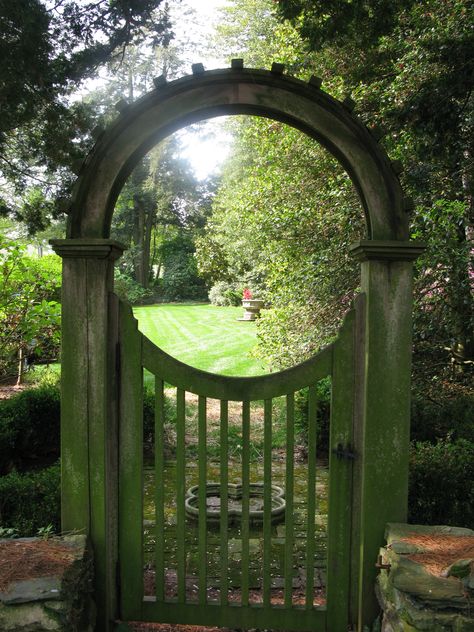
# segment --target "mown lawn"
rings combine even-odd
[[[235,376],[249,376],[267,373],[267,368],[250,354],[256,343],[256,327],[254,322],[238,322],[243,313],[242,307],[218,307],[207,304],[185,304],[164,304],[149,306],[135,307],[133,311],[139,323],[139,329],[159,347],[183,362],[206,371]]]

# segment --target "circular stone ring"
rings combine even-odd
[[[262,526],[264,521],[264,483],[249,483],[249,521],[252,526]],[[221,523],[221,484],[209,482],[206,486],[206,522],[211,525]],[[243,489],[241,484],[228,484],[228,524],[239,524],[242,520],[242,505]],[[284,497],[284,489],[275,485],[271,485],[271,523],[275,524],[284,520],[286,503]],[[185,502],[185,512],[189,519],[198,520],[199,516],[199,484],[188,489]]]

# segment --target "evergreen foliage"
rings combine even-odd
[[[440,440],[435,444],[424,442],[412,444],[410,455],[409,499],[409,522],[416,524],[447,525],[472,528],[474,520],[474,488],[472,482],[474,478],[474,443],[463,439],[452,442],[448,440]]]
[[[0,401],[0,475],[4,474],[12,469],[25,470],[50,463],[59,457],[60,405],[60,393],[58,387],[50,385],[26,390],[9,399]]]
[[[450,350],[454,361],[468,371],[474,359],[474,281],[472,251],[472,238],[474,227],[474,181],[473,177],[474,101],[473,97],[474,77],[474,32],[472,28],[472,2],[464,0],[431,0],[422,3],[406,0],[309,2],[305,0],[278,0],[281,17],[288,18],[303,38],[309,51],[320,60],[320,73],[330,86],[335,77],[356,100],[359,116],[371,126],[377,126],[385,131],[384,143],[390,157],[404,161],[405,170],[401,177],[404,189],[414,200],[413,236],[428,241],[428,250],[417,264],[417,307],[415,322],[418,339],[425,332],[430,347],[418,344],[416,351],[425,355],[424,370],[428,370],[433,352]]]
[[[128,180],[117,202],[112,225],[112,235],[127,246],[127,250],[119,263],[119,287],[124,290],[125,279],[129,279],[129,293],[135,303],[151,294],[158,300],[177,300],[202,298],[206,296],[205,282],[198,276],[194,256],[194,242],[203,229],[209,209],[209,201],[212,195],[212,185],[210,181],[199,182],[195,177],[188,162],[180,156],[180,139],[176,136],[172,136],[161,143],[137,166]],[[151,291],[142,293],[140,298],[140,287]]]
[[[24,473],[12,472],[5,476],[0,476],[0,528],[5,529],[13,529],[16,535],[23,537],[36,536],[39,530],[51,525],[53,533],[60,533],[60,467],[58,463],[45,469],[32,471]]]
[[[348,246],[363,236],[363,211],[349,177],[335,159],[311,138],[277,121],[246,117],[232,120],[228,127],[232,131],[234,152],[225,166],[204,237],[198,239],[196,256],[200,273],[214,284],[220,281],[248,286],[269,305],[258,322],[259,354],[275,369],[291,366],[304,360],[333,339],[358,287],[358,265],[349,257]],[[314,55],[306,55],[305,44],[288,21],[282,24],[275,19],[273,2],[238,0],[225,10],[219,29],[218,44],[233,47],[233,55],[244,57],[247,65],[269,67],[275,59],[286,64],[289,73],[308,79],[316,64]],[[331,91],[338,97],[339,87],[335,81]],[[243,31],[246,37],[238,38]]]
[[[167,45],[172,35],[163,0],[123,0],[119,2],[64,0],[57,2],[42,0],[1,0],[0,5],[0,101],[2,108],[0,127],[0,171],[5,185],[0,192],[0,214],[9,215],[26,224],[31,233],[44,229],[51,218],[59,216],[64,210],[61,197],[66,196],[73,179],[73,163],[82,157],[91,143],[90,131],[95,126],[95,117],[91,108],[79,101],[70,102],[70,96],[83,80],[94,75],[100,66],[122,56],[129,45],[146,39],[151,46]],[[39,184],[42,188],[42,202],[37,201],[37,214],[27,204],[31,188]]]

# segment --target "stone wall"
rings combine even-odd
[[[94,630],[95,610],[92,594],[93,570],[92,555],[84,535],[70,535],[45,539],[37,538],[25,538],[14,540],[0,540],[0,630],[7,632],[37,632],[50,631],[73,632],[90,632]]]
[[[386,532],[387,545],[380,550],[379,564],[382,568],[377,579],[376,592],[383,611],[382,632],[474,632],[474,530],[442,526],[427,526],[400,524],[388,524]]]

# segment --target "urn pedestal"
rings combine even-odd
[[[263,307],[264,303],[263,300],[257,299],[242,299],[242,305],[244,309],[244,313],[243,317],[238,320],[242,321],[255,321],[260,315],[260,311]]]

